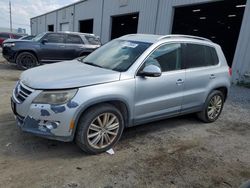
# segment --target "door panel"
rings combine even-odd
[[[168,116],[174,115],[180,113],[181,109],[183,95],[183,91],[185,82],[185,70],[182,65],[182,51],[181,44],[175,43],[168,43],[160,46],[149,56],[143,65],[140,70],[149,65],[152,65],[160,67],[162,71],[162,75],[159,77],[147,77],[137,76],[136,78],[135,111],[135,122],[144,122],[151,119],[151,120]]]
[[[44,61],[52,61],[52,62],[66,59],[67,55],[65,52],[65,36],[64,34],[56,33],[48,33],[48,34],[44,36],[42,40],[46,39],[48,41],[45,43],[41,43],[41,60]]]
[[[181,109],[183,93],[184,83],[179,83],[178,80],[185,80],[185,70],[181,70],[179,71],[174,71],[170,73],[164,73],[159,77],[154,78],[144,77],[136,77],[136,91],[135,102],[136,100],[135,107],[135,121],[141,121],[152,118],[156,118],[162,116],[177,114],[179,113]]]
[[[183,104],[182,106],[183,110],[195,109],[196,108],[201,108],[204,103],[206,98],[207,88],[209,88],[210,78],[209,74],[213,74],[213,69],[209,68],[196,68],[194,69],[188,69],[186,70],[186,74],[185,87],[183,95]]]
[[[67,34],[66,39],[65,52],[67,55],[67,59],[70,60],[78,57],[79,56],[81,51],[83,51],[84,47],[84,43],[80,36],[77,35]]]
[[[200,110],[205,102],[207,96],[209,86],[212,82],[216,80],[217,72],[217,66],[216,66],[219,62],[215,49],[213,47],[197,44],[193,44],[185,44],[184,50],[184,54],[186,67],[186,75],[185,86],[183,96],[183,111],[193,110],[197,109]]]

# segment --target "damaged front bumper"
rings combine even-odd
[[[14,88],[13,94],[11,100],[11,104],[12,110],[15,116],[16,120],[18,126],[22,131],[31,133],[41,137],[44,137],[50,139],[64,141],[72,141],[74,137],[74,126],[72,126],[72,122],[74,122],[74,115],[76,112],[78,104],[72,100],[65,104],[60,105],[40,104],[33,104],[32,102],[36,96],[38,96],[41,91],[31,89],[24,85],[19,86],[18,83],[15,89]],[[25,90],[27,97],[21,101],[17,93],[21,92],[22,95]]]

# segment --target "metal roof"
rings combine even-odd
[[[32,19],[37,18],[48,14],[51,13],[61,10],[68,7],[73,6],[82,2],[86,1],[88,0],[80,0],[76,2],[70,4],[57,9],[50,11],[40,15],[33,17],[29,18]]]

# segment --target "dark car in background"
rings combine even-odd
[[[65,60],[71,60],[81,56],[85,56],[91,53],[101,45],[99,38],[93,34],[80,33],[76,32],[46,32],[39,34],[31,40],[8,40],[3,43],[3,57],[8,61],[12,63],[16,63],[19,69],[25,70],[36,66],[42,64],[64,61]]]
[[[7,32],[0,32],[0,46],[2,46],[3,41],[5,41],[7,39],[18,39],[24,36],[20,34],[16,34]]]

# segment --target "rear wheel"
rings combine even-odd
[[[198,113],[198,118],[207,123],[210,123],[216,121],[219,117],[222,111],[224,103],[224,98],[225,98],[222,92],[217,90],[214,90],[216,91],[211,92],[207,98],[204,106],[203,111]]]
[[[76,136],[76,142],[79,147],[86,152],[91,154],[95,154],[100,153],[106,151],[114,146],[120,138],[122,134],[124,127],[124,120],[122,115],[118,109],[112,105],[108,104],[104,104],[93,107],[86,111],[80,120],[78,126]]]
[[[18,55],[16,59],[16,61],[17,67],[21,70],[26,70],[30,68],[32,68],[38,65],[38,63],[37,59],[34,54],[33,54],[29,52],[23,52],[19,54]]]

